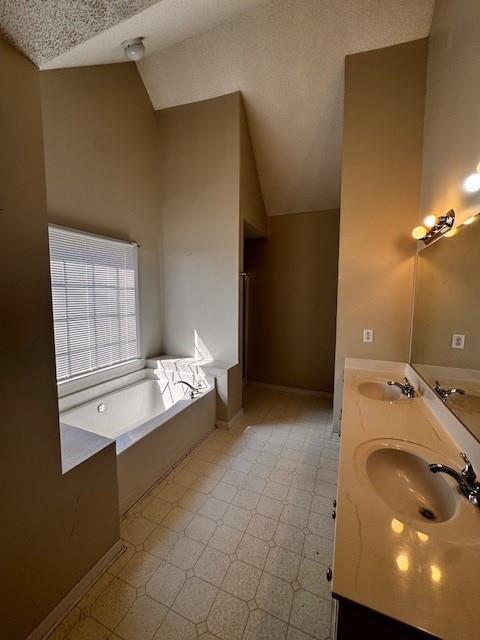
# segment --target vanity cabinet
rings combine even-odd
[[[358,636],[370,638],[372,640],[435,640],[436,637],[414,628],[359,604],[333,594],[335,606],[334,608],[333,635],[334,640],[357,640]]]

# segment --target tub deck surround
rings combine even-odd
[[[155,485],[122,519],[120,529],[125,552],[103,575],[62,622],[49,640],[100,638],[132,640],[248,640],[267,638],[274,640],[326,640],[331,637],[331,592],[324,573],[332,558],[333,521],[330,516],[332,498],[336,492],[338,436],[331,434],[332,410],[328,400],[247,388],[244,414],[232,432],[214,430],[161,482]]]
[[[400,514],[382,499],[372,485],[366,471],[366,461],[369,453],[385,446],[413,451],[430,462],[440,462],[456,468],[463,466],[458,451],[466,450],[474,465],[478,457],[478,444],[454,424],[456,420],[431,393],[408,365],[362,361],[348,361],[345,371],[335,544],[333,583],[334,594],[365,606],[445,640],[473,640],[478,638],[480,623],[478,572],[480,565],[480,512],[459,495],[454,481],[443,474],[433,477],[447,484],[452,493],[454,508],[453,516],[441,522],[434,523]],[[362,395],[357,388],[362,382],[371,381],[385,382],[393,378],[401,381],[405,374],[425,395],[412,399],[401,398],[395,401],[381,401]]]

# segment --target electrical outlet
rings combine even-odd
[[[364,329],[363,332],[363,342],[366,343],[372,343],[374,340],[374,333],[373,329]]]
[[[451,348],[454,349],[458,349],[463,350],[465,345],[465,335],[461,334],[453,334],[452,337]]]

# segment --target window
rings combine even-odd
[[[56,359],[57,381],[65,381],[78,376],[137,359],[139,355],[138,345],[137,248],[134,244],[50,225],[49,230],[50,262]]]

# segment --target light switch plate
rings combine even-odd
[[[374,330],[372,329],[364,329],[363,332],[363,342],[366,343],[372,343],[374,340]]]
[[[452,337],[451,348],[454,349],[458,349],[463,350],[465,345],[465,335],[461,334],[453,334]]]

